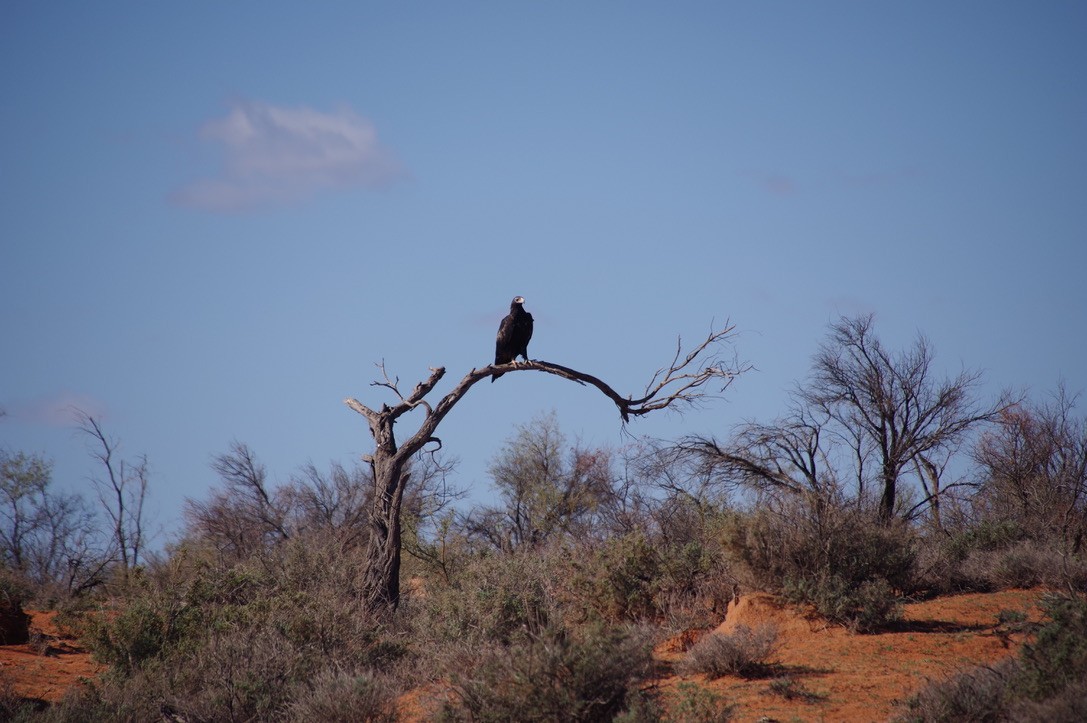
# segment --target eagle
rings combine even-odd
[[[494,365],[504,364],[516,361],[517,356],[521,356],[524,360],[528,361],[527,352],[528,344],[531,338],[533,329],[533,319],[531,314],[524,310],[523,306],[525,299],[521,296],[516,296],[511,302],[509,314],[501,321],[496,340]],[[504,373],[492,373],[492,383]]]

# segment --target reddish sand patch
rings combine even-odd
[[[15,693],[24,698],[54,702],[60,699],[69,688],[85,678],[91,679],[97,676],[104,668],[93,661],[89,653],[83,649],[54,624],[55,612],[43,612],[27,611],[30,616],[31,643],[0,646],[0,674],[12,687]]]
[[[966,594],[906,605],[903,622],[891,630],[869,635],[853,634],[840,627],[831,626],[780,605],[773,597],[761,594],[745,596],[731,604],[719,631],[728,633],[741,624],[752,627],[771,622],[779,627],[778,668],[771,675],[792,677],[798,689],[814,694],[806,699],[787,699],[771,690],[771,678],[747,679],[730,676],[711,681],[700,675],[685,677],[671,674],[651,683],[666,696],[675,695],[680,684],[687,681],[699,683],[735,706],[734,721],[776,720],[883,721],[903,710],[898,705],[931,680],[936,680],[978,664],[991,663],[1015,653],[1023,638],[997,622],[1002,610],[1026,613],[1031,621],[1039,620],[1037,605],[1041,591],[1007,591],[990,594]],[[658,648],[657,657],[669,672],[697,637],[688,634],[670,640]]]

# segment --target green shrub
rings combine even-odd
[[[461,645],[473,645],[496,642],[507,644],[540,631],[547,627],[555,613],[552,597],[549,593],[550,582],[545,557],[531,553],[517,553],[512,555],[487,554],[465,562],[461,571],[447,583],[433,578],[428,584],[425,596],[414,602],[414,625],[418,639],[442,644],[451,641]]]
[[[358,720],[370,723],[388,723],[396,720],[395,689],[389,681],[369,670],[350,672],[338,669],[325,669],[309,680],[293,697],[293,701],[287,709],[286,720],[301,723],[319,721],[326,723],[353,723]]]
[[[1006,690],[1008,675],[1014,664],[1006,664],[992,668],[981,667],[956,675],[946,680],[930,684],[906,703],[907,710],[898,720],[909,723],[951,723],[995,721],[1006,719],[1008,701]]]
[[[808,603],[814,606],[817,612],[828,621],[844,625],[854,632],[869,633],[901,618],[901,604],[888,582],[882,579],[868,580],[856,583],[841,577],[833,575],[823,578],[786,579],[783,590],[786,599],[795,603]]]
[[[1025,534],[1017,522],[1009,520],[983,521],[952,536],[946,546],[948,554],[954,559],[963,560],[972,552],[998,550],[1006,548],[1025,538]]]
[[[655,598],[661,583],[662,555],[641,532],[609,539],[601,544],[568,550],[567,554],[572,570],[568,584],[563,586],[567,603],[572,606],[571,612],[584,620],[621,621],[636,621],[657,616],[658,610]]]
[[[454,675],[453,683],[458,699],[446,707],[445,717],[450,720],[501,721],[609,721],[622,713],[639,680],[648,673],[651,662],[651,641],[646,633],[633,629],[592,627],[576,635],[550,626],[537,634],[508,646],[494,645],[473,668]]]
[[[817,514],[798,504],[775,512],[761,510],[751,514],[734,517],[727,533],[728,552],[740,566],[748,586],[769,591],[780,589],[785,579],[836,576],[854,583],[882,579],[899,591],[912,587],[916,561],[916,535],[906,524],[894,522],[887,523],[852,509],[821,506]]]
[[[266,720],[279,717],[292,706],[320,708],[340,688],[362,702],[369,669],[390,669],[408,653],[398,631],[368,614],[356,589],[361,559],[316,537],[298,537],[251,559],[225,565],[194,547],[185,547],[126,587],[123,598],[90,617],[85,638],[97,658],[112,666],[105,681],[57,709],[64,720],[144,720],[170,716],[193,720]],[[352,671],[342,680],[322,672],[330,669]]]
[[[1014,682],[1015,692],[1036,702],[1058,693],[1069,684],[1083,682],[1087,677],[1087,599],[1054,595],[1043,598],[1042,607],[1049,620],[1038,631],[1035,639],[1024,646],[1020,654],[1020,671]]]
[[[648,691],[635,688],[628,692],[626,708],[612,719],[614,723],[659,723],[664,720],[662,707],[658,696]]]
[[[700,673],[715,678],[730,675],[752,676],[764,673],[772,656],[776,651],[778,631],[775,625],[764,625],[753,629],[740,624],[732,634],[714,632],[706,635],[693,646],[677,667],[680,672],[686,675]]]
[[[723,696],[696,683],[686,681],[679,684],[669,700],[667,720],[671,723],[727,723],[732,719],[734,707],[727,704]]]
[[[899,611],[898,591],[913,588],[915,580],[917,543],[915,533],[902,523],[884,523],[850,508],[840,508],[824,504],[813,510],[798,503],[775,512],[763,511],[734,518],[726,537],[730,556],[735,560],[744,582],[751,588],[784,594],[791,602],[812,604],[821,615],[859,631],[869,631],[897,618]]]

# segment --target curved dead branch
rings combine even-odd
[[[431,368],[430,377],[416,385],[406,397],[398,389],[399,378],[390,379],[383,362],[378,365],[384,379],[371,385],[389,388],[400,401],[393,406],[382,405],[381,410],[374,410],[351,398],[343,400],[347,406],[366,417],[372,429],[381,424],[383,418],[389,422],[418,407],[425,409],[426,415],[418,431],[398,448],[404,455],[411,456],[426,444],[443,418],[473,385],[497,372],[540,371],[596,388],[615,404],[624,424],[637,417],[662,409],[698,405],[721,394],[738,375],[750,369],[750,365],[737,362],[734,354],[726,364],[720,353],[724,344],[734,334],[734,326],[726,325],[723,329],[710,333],[705,340],[684,354],[681,340],[677,340],[676,351],[669,365],[656,371],[638,398],[623,396],[597,376],[556,363],[540,360],[521,361],[470,370],[453,389],[432,406],[424,399],[445,375],[445,367]]]

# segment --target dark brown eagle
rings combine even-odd
[[[520,296],[516,296],[511,303],[509,314],[501,322],[496,339],[495,360],[495,365],[513,363],[519,355],[528,362],[527,349],[533,330],[533,319],[531,314],[524,310],[523,306],[525,299]],[[499,372],[492,374],[492,383],[504,373]]]

